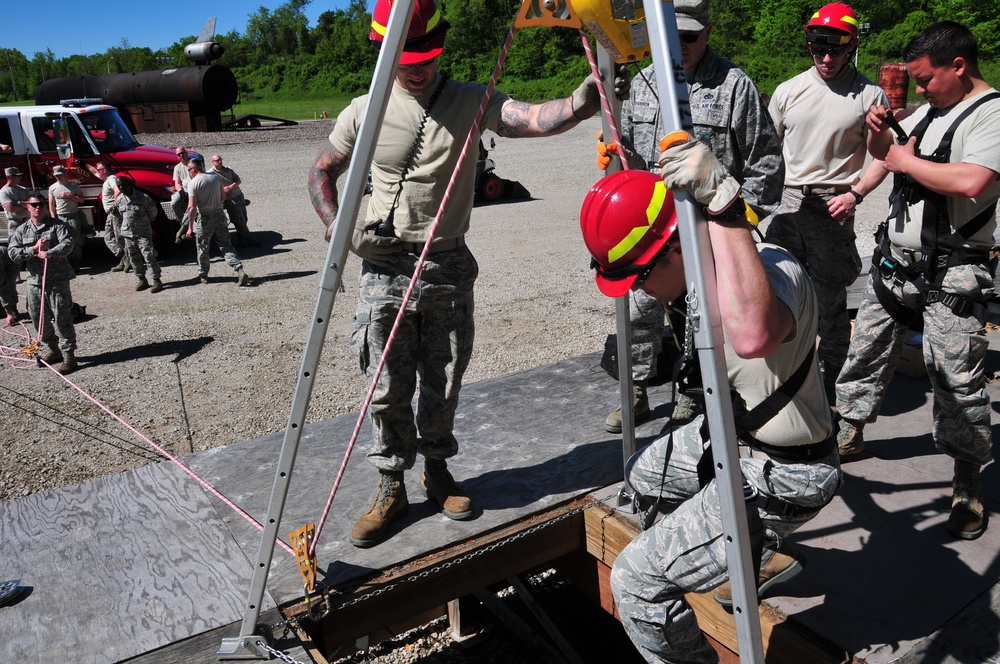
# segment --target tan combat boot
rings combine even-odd
[[[447,464],[445,460],[425,459],[425,471],[421,478],[420,486],[425,496],[437,502],[442,508],[444,516],[456,520],[463,520],[468,518],[473,514],[472,501],[462,489],[458,487],[447,468]]]
[[[237,278],[236,282],[237,286],[242,287],[252,286],[252,279],[241,269],[237,269]]]
[[[757,581],[758,593],[758,598],[773,585],[790,580],[804,569],[805,559],[789,542],[783,542],[781,546],[776,549],[768,561],[762,565]],[[733,605],[731,583],[727,581],[713,591],[713,598],[721,605],[730,609]]]
[[[63,361],[63,356],[57,345],[48,345],[48,351],[40,358],[46,363],[50,365]]]
[[[979,464],[956,460],[954,465],[953,498],[951,511],[947,525],[950,532],[957,538],[968,540],[976,539],[986,531],[988,516],[982,501],[982,494],[980,468]]]
[[[386,537],[389,524],[405,515],[408,511],[408,504],[402,471],[380,472],[378,487],[366,512],[360,516],[352,528],[349,540],[355,547],[366,548],[376,545]]]
[[[163,286],[162,282],[158,279],[154,278],[152,281],[152,286],[150,290],[151,293],[157,293],[163,291]]]
[[[145,277],[140,277],[140,278],[135,288],[136,291],[142,291],[146,290],[150,288],[149,284]]]
[[[840,459],[858,455],[864,452],[864,446],[863,429],[864,423],[843,419],[840,423],[840,425],[836,440]]]
[[[633,404],[634,422],[637,424],[648,419],[650,415],[650,410],[645,381],[636,381],[633,385]],[[613,433],[622,433],[622,415],[621,406],[618,406],[607,418],[605,424],[606,431]]]
[[[128,260],[126,255],[123,254],[118,264],[111,268],[110,272],[121,272],[125,271]]]
[[[78,367],[77,361],[75,359],[75,353],[72,351],[67,351],[61,355],[63,355],[63,359],[62,363],[54,367],[55,371],[62,375],[65,375],[74,372]]]

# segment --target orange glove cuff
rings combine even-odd
[[[672,146],[690,140],[690,135],[684,131],[675,131],[668,134],[661,139],[659,143],[659,148],[661,152],[665,151]]]

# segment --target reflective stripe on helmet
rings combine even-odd
[[[608,262],[613,263],[623,257],[637,245],[653,227],[654,224],[661,212],[666,198],[667,188],[663,182],[659,181],[654,185],[652,197],[646,209],[647,225],[633,228],[620,242],[608,251]]]
[[[438,25],[441,19],[440,9],[435,9],[434,14],[427,20],[425,28],[425,34],[432,32],[434,28]],[[371,29],[382,37],[384,38],[387,30],[387,26],[380,23],[373,18]]]

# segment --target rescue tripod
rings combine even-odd
[[[220,659],[269,659],[275,652],[261,633],[268,631],[257,624],[281,519],[330,316],[347,257],[350,239],[393,82],[393,73],[401,56],[415,0],[400,0],[393,4],[369,93],[328,250],[317,303],[291,407],[241,629],[238,637],[224,638],[217,654]],[[721,504],[741,662],[764,662],[756,593],[757,569],[753,569],[736,443],[734,420],[728,387],[717,302],[702,294],[715,292],[714,268],[706,223],[699,223],[693,201],[681,191],[676,198],[682,245],[686,257],[685,271],[689,294],[689,325],[693,325],[706,395],[706,408]],[[647,0],[648,22],[636,13],[641,1],[600,0],[628,13],[627,32],[647,31],[661,97],[662,133],[692,126],[673,4],[667,0]],[[631,376],[630,333],[627,296],[616,302],[623,408],[623,456],[626,461],[635,450]],[[318,535],[307,525],[292,534],[299,547],[297,555],[308,595],[315,577],[314,549]],[[574,14],[565,0],[523,0],[521,14],[568,16]],[[603,12],[604,19],[586,25],[599,39],[614,29],[612,12]],[[605,80],[613,79],[613,67],[606,62]]]

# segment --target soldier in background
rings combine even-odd
[[[121,216],[120,230],[125,250],[139,280],[134,290],[139,291],[150,289],[152,293],[160,292],[163,288],[160,278],[160,267],[157,259],[152,237],[152,224],[156,218],[159,206],[146,194],[134,188],[134,182],[128,174],[120,173],[116,176],[117,186],[120,192],[114,202]],[[152,287],[147,281],[145,274],[148,267],[152,278]]]
[[[251,280],[244,270],[241,262],[229,240],[228,225],[223,206],[224,196],[222,181],[217,175],[204,172],[204,162],[200,159],[190,159],[187,167],[192,178],[187,186],[189,200],[187,216],[195,230],[199,268],[199,279],[202,284],[207,284],[210,265],[210,246],[213,239],[218,243],[225,260],[237,273],[237,286],[251,286]],[[189,227],[188,236],[192,233]]]
[[[223,182],[223,190],[225,194],[224,207],[237,233],[234,245],[239,246],[257,247],[261,244],[251,236],[248,226],[246,207],[246,200],[241,190],[241,180],[238,174],[232,169],[223,165],[223,160],[220,154],[212,154],[211,159],[211,168],[207,171],[220,177]]]
[[[83,251],[83,246],[86,235],[86,222],[79,205],[85,201],[78,184],[69,180],[66,168],[60,164],[53,167],[52,173],[57,181],[49,187],[48,194],[49,215],[63,221],[75,234],[72,252],[69,258],[70,266],[77,272],[80,268]]]

